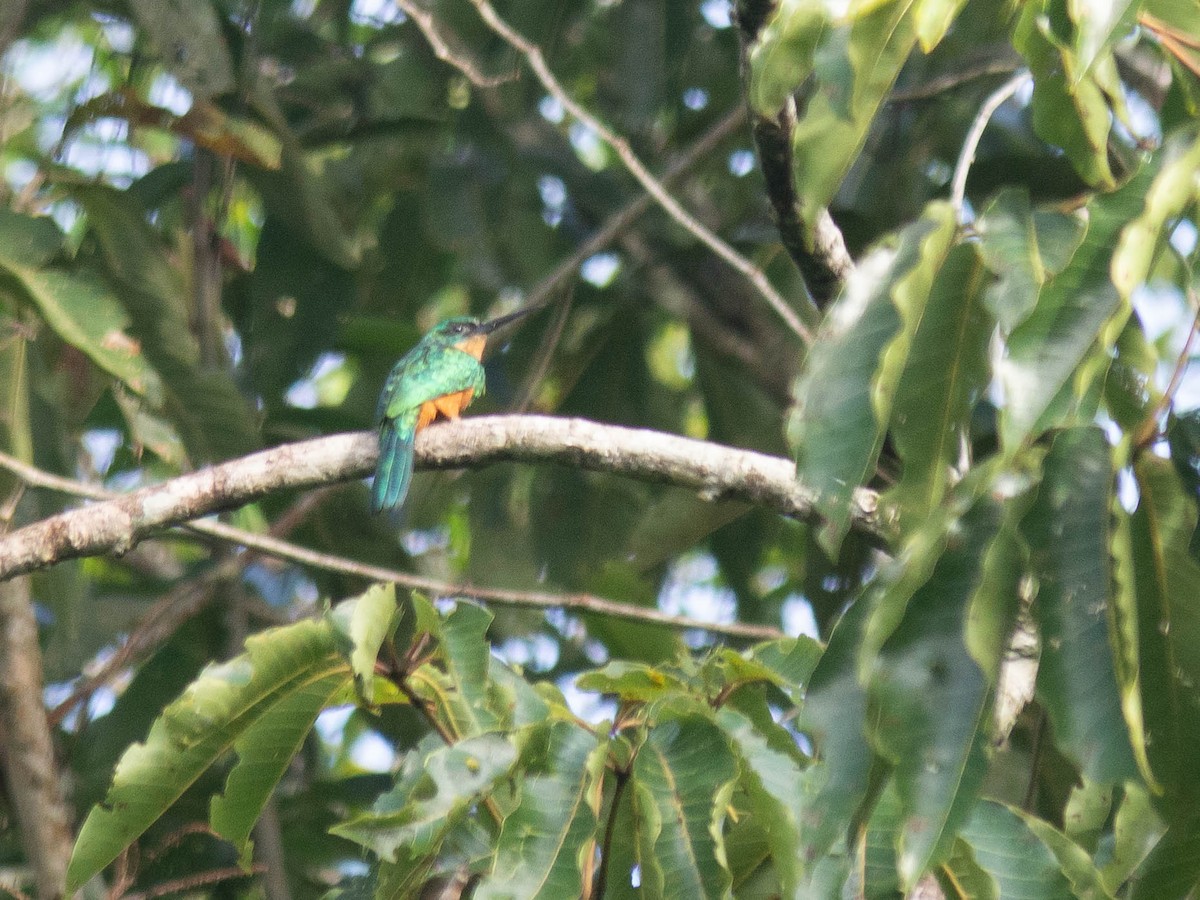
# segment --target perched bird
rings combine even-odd
[[[380,397],[376,417],[379,430],[379,455],[372,490],[372,512],[401,507],[407,493],[413,469],[414,441],[417,433],[437,418],[456,419],[473,399],[485,392],[485,375],[481,360],[489,333],[535,310],[531,307],[487,322],[467,317],[451,318],[432,328],[391,370]]]

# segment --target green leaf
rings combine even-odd
[[[245,653],[226,663],[211,666],[155,721],[145,742],[130,747],[120,759],[105,801],[90,811],[77,839],[68,872],[69,890],[74,891],[107,865],[150,826],[211,764],[283,702],[338,673],[348,682],[350,674],[338,651],[333,631],[326,622],[304,621],[247,638]],[[270,739],[266,735],[248,739],[251,763],[258,762]],[[250,773],[248,767],[237,775],[239,781]]]
[[[1195,502],[1185,491],[1170,462],[1144,453],[1135,461],[1134,470],[1139,491],[1139,504],[1131,518],[1139,668],[1147,750],[1155,778],[1165,789],[1155,803],[1172,817],[1190,815],[1200,801],[1200,775],[1195,764],[1195,748],[1200,745],[1200,700],[1196,687],[1200,682],[1200,614],[1194,599],[1200,595],[1200,569],[1189,547],[1198,521]]]
[[[857,653],[870,604],[860,597],[844,614],[831,633],[827,647],[813,675],[798,723],[799,727],[811,736],[818,761],[805,771],[801,786],[804,795],[801,845],[805,860],[810,865],[825,855],[839,838],[844,838],[866,795],[873,766],[876,762],[864,732],[867,710],[867,697],[857,675]]]
[[[1126,784],[1123,801],[1118,809],[1112,829],[1113,838],[1111,857],[1102,865],[1101,876],[1108,891],[1115,894],[1118,890],[1142,864],[1164,834],[1166,827],[1154,810],[1148,792],[1136,784]]]
[[[165,387],[164,407],[185,442],[193,462],[234,457],[254,451],[260,445],[257,424],[228,371],[200,369],[200,349],[191,332],[184,279],[171,265],[161,242],[146,219],[133,194],[96,185],[72,186],[72,196],[87,210],[89,227],[94,234],[108,267],[121,288],[117,296],[131,319],[131,333],[140,343],[147,358],[161,376]]]
[[[442,657],[453,692],[446,710],[459,737],[472,736],[504,725],[494,703],[490,671],[492,659],[486,633],[494,617],[492,613],[473,603],[459,602],[451,613],[444,618],[437,633]]]
[[[826,522],[821,530],[822,545],[834,558],[849,525],[850,503],[854,490],[868,478],[874,467],[892,409],[892,399],[931,288],[949,250],[955,231],[954,211],[945,203],[930,204],[923,218],[900,233],[896,246],[877,247],[859,264],[836,303],[831,308],[795,388],[796,403],[789,422],[789,437],[796,454],[799,481],[816,492],[815,505]]]
[[[902,534],[925,521],[942,498],[948,486],[953,466],[957,465],[973,407],[989,379],[987,356],[992,324],[980,301],[986,275],[973,248],[963,245],[951,251],[935,280],[913,341],[911,352],[896,392],[892,418],[892,435],[904,466],[898,484],[887,494],[887,502],[896,510]]]
[[[1107,898],[1112,896],[1104,886],[1100,874],[1089,855],[1077,844],[1048,822],[1034,815],[1022,811],[1018,813],[1027,826],[1053,854],[1072,885],[1074,896],[1080,898]]]
[[[1160,152],[1164,162],[1146,193],[1144,207],[1140,214],[1123,228],[1111,265],[1112,279],[1123,299],[1128,299],[1136,288],[1145,282],[1157,252],[1169,232],[1168,223],[1173,227],[1181,213],[1200,200],[1200,137],[1194,131],[1189,134],[1172,134]]]
[[[374,703],[375,664],[381,647],[393,630],[400,612],[396,604],[395,587],[391,584],[376,584],[358,597],[342,602],[332,609],[328,614],[335,633],[341,641],[343,650],[354,674],[355,687],[359,697],[367,706]]]
[[[1139,602],[1138,571],[1131,518],[1115,491],[1111,499],[1112,523],[1110,551],[1112,560],[1112,626],[1110,630],[1115,673],[1121,705],[1131,744],[1142,778],[1155,792],[1162,792],[1150,761],[1144,710],[1139,641]],[[1125,441],[1117,448],[1118,461],[1123,461],[1130,441]]]
[[[942,865],[936,873],[944,894],[951,900],[998,900],[998,887],[995,881],[976,861],[971,847],[962,837],[955,840],[950,857]]]
[[[825,4],[816,0],[781,0],[748,53],[750,67],[748,93],[750,104],[757,113],[770,117],[776,116],[790,97],[812,70],[814,52],[829,27],[828,12]]]
[[[858,859],[843,890],[843,896],[856,896],[860,894],[871,900],[892,900],[900,894],[901,882],[897,875],[897,846],[901,830],[902,806],[893,781],[889,781],[883,790],[864,828],[860,828],[857,849]]]
[[[576,686],[581,689],[615,696],[624,701],[648,702],[665,697],[675,695],[687,690],[687,685],[675,676],[659,668],[640,663],[626,662],[617,660],[608,663],[600,669],[583,674],[576,679]]]
[[[633,775],[637,813],[642,822],[642,882],[645,895],[668,898],[728,898],[732,879],[725,863],[722,828],[729,791],[737,772],[734,758],[724,733],[707,718],[692,715],[655,724],[634,760]]]
[[[86,271],[72,272],[41,267],[56,249],[56,229],[53,235],[44,220],[8,214],[0,222],[0,237],[12,242],[0,244],[0,284],[7,282],[21,298],[32,305],[60,338],[85,354],[99,367],[119,380],[132,390],[157,403],[161,388],[157,374],[152,370],[138,343],[124,332],[130,322],[116,298],[96,275]]]
[[[1193,896],[1200,881],[1200,820],[1193,809],[1193,816],[1170,827],[1131,877],[1127,896],[1132,900],[1174,900]]]
[[[53,219],[46,217],[34,217],[23,215],[6,208],[0,208],[0,247],[5,258],[27,268],[40,269],[62,250],[63,236]]]
[[[1034,129],[1047,142],[1061,148],[1077,172],[1091,185],[1111,190],[1115,182],[1108,161],[1108,139],[1110,127],[1110,111],[1105,93],[1091,76],[1082,75],[1083,68],[1072,50],[1058,43],[1049,26],[1052,0],[1043,0],[1024,5],[1013,36],[1013,45],[1025,58],[1034,76],[1032,108]]]
[[[472,896],[478,900],[505,900],[519,898],[544,898],[550,900],[581,895],[583,866],[593,853],[597,822],[596,812],[588,800],[596,777],[597,761],[602,764],[606,747],[594,734],[571,723],[555,722],[532,733],[521,759],[525,774],[520,783],[521,798],[517,807],[504,821],[497,841],[495,859],[491,873],[479,885]]]
[[[862,663],[871,667],[869,691],[872,709],[867,730],[878,751],[895,764],[895,784],[899,799],[898,847],[900,879],[908,889],[952,850],[954,836],[970,811],[985,772],[984,751],[990,728],[990,684],[966,645],[967,624],[978,594],[992,591],[984,579],[989,576],[990,548],[1001,528],[1004,508],[986,493],[963,515],[929,526],[952,533],[926,582],[908,596],[902,579],[900,598],[892,598],[885,588],[875,614],[896,603],[905,610],[874,662],[868,657]]]
[[[926,54],[930,53],[942,39],[948,31],[958,13],[965,4],[967,0],[919,0],[914,11],[915,26],[921,49]]]
[[[1016,188],[1004,188],[982,211],[975,224],[980,255],[997,280],[986,290],[984,302],[1004,332],[1009,333],[1026,318],[1036,306],[1042,285],[1065,267],[1081,243],[1087,230],[1087,221],[1083,216],[1032,209],[1027,190]]]
[[[879,713],[868,718],[868,733],[879,752],[895,765],[895,783],[899,799],[898,868],[905,889],[911,889],[925,872],[949,855],[955,835],[972,808],[986,769],[985,751],[990,724],[990,686],[965,644],[965,631],[972,598],[981,589],[986,555],[1002,524],[1002,507],[986,495],[953,525],[954,535],[928,581],[913,594],[898,626],[885,643],[873,667],[869,690],[873,709]]]
[[[793,176],[797,189],[800,220],[814,224],[819,213],[829,205],[846,175],[859,154],[875,116],[918,38],[911,2],[884,2],[864,4],[865,11],[852,15],[851,22],[838,24],[823,40],[815,56],[816,87],[793,131]],[[929,26],[926,34],[932,34],[936,26]]]
[[[497,783],[508,775],[519,758],[517,748],[509,738],[496,734],[485,734],[463,740],[451,746],[438,746],[431,751],[413,750],[407,753],[395,787],[378,798],[371,811],[334,826],[332,833],[356,842],[391,862],[395,862],[402,851],[412,860],[434,853],[450,826],[496,787]]]
[[[206,0],[199,2],[186,2],[174,0],[130,0],[130,6],[138,23],[155,43],[166,67],[199,100],[230,91],[234,86],[232,66],[215,8]]]
[[[1105,3],[1068,3],[1068,9],[1075,24],[1075,51],[1077,58],[1078,76],[1086,76],[1099,58],[1110,56],[1113,45],[1136,26],[1138,7],[1142,4],[1133,0],[1111,0]]]
[[[254,726],[245,731],[233,745],[239,760],[228,776],[223,794],[212,798],[210,805],[210,821],[214,832],[234,845],[239,850],[241,867],[250,871],[253,845],[250,834],[273,790],[287,770],[311,729],[320,711],[334,702],[334,698],[347,690],[346,672],[336,671],[297,687],[261,716]]]
[[[767,738],[744,713],[726,706],[719,710],[717,720],[733,745],[743,768],[751,814],[764,829],[774,866],[779,876],[784,897],[793,897],[799,888],[805,862],[800,854],[801,792],[796,789],[802,778],[802,768],[793,756],[772,748]]]
[[[1056,744],[1079,765],[1087,779],[1100,783],[1116,783],[1136,776],[1136,766],[1121,708],[1109,634],[1113,612],[1113,588],[1109,553],[1110,505],[1115,475],[1109,448],[1101,430],[1091,427],[1067,430],[1055,436],[1044,464],[1044,477],[1036,501],[1021,525],[1030,547],[1030,567],[1039,584],[1033,612],[1040,630],[1042,647],[1036,688],[1053,726]]]
[[[992,878],[997,886],[997,897],[1015,900],[1070,900],[1075,896],[1070,883],[1053,853],[1028,826],[1019,814],[1008,807],[986,799],[977,805],[961,835],[974,857],[976,864]]]
[[[1099,340],[1105,351],[1115,341],[1128,316],[1129,307],[1122,303],[1108,273],[1112,250],[1123,227],[1139,206],[1153,175],[1153,166],[1146,165],[1118,191],[1097,197],[1088,207],[1089,227],[1083,242],[1065,269],[1043,286],[1035,310],[1008,336],[1007,353],[998,368],[1006,399],[1001,416],[1001,440],[1011,450],[1058,423],[1048,414],[1059,392],[1072,391],[1070,381]],[[1070,396],[1079,397],[1076,389]]]
[[[801,700],[813,673],[821,658],[823,647],[816,641],[804,635],[793,638],[785,638],[756,645],[749,651],[749,658],[773,673],[772,682],[797,703]]]

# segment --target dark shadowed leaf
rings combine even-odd
[[[944,203],[929,206],[926,216],[900,233],[896,246],[878,247],[863,260],[830,312],[795,389],[796,404],[789,423],[789,436],[797,459],[799,480],[817,493],[817,507],[826,521],[821,533],[823,547],[835,557],[849,524],[850,502],[854,489],[867,480],[873,470],[891,412],[894,394],[932,285],[949,251],[955,228],[954,212]]]
[[[969,815],[985,773],[985,752],[990,723],[990,684],[965,645],[966,624],[973,596],[980,590],[988,548],[999,530],[1003,511],[996,502],[984,496],[954,526],[955,533],[928,580],[909,600],[902,620],[882,648],[874,664],[869,690],[872,706],[879,713],[870,719],[869,734],[878,751],[895,765],[895,784],[899,801],[898,870],[906,889],[911,889],[923,874],[949,854],[955,834]]]
[[[1109,547],[1111,494],[1115,480],[1110,450],[1099,428],[1077,428],[1056,435],[1045,461],[1045,475],[1035,503],[1021,526],[1030,546],[1030,565],[1039,585],[1033,611],[1041,632],[1042,648],[1037,678],[1038,693],[1049,714],[1057,744],[1094,782],[1111,783],[1134,777],[1136,768],[1121,707],[1109,633],[1113,612],[1113,588]]]

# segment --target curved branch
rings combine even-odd
[[[796,125],[796,103],[791,98],[774,117],[755,112],[752,117],[752,133],[768,197],[772,205],[781,241],[798,268],[815,305],[822,311],[834,297],[854,266],[841,232],[826,209],[822,209],[813,222],[805,222],[800,215],[793,166],[792,141]],[[741,37],[744,78],[748,80],[748,55],[764,27],[776,10],[776,0],[740,0],[733,5]]]
[[[595,423],[586,420],[535,416],[485,416],[429,428],[419,435],[416,449],[417,467],[429,469],[473,468],[497,462],[554,462],[693,489],[707,500],[738,499],[805,520],[814,516],[814,492],[797,482],[791,460],[658,432]],[[65,559],[108,552],[125,552],[152,532],[248,503],[275,490],[303,488],[369,476],[377,459],[377,440],[371,431],[335,435],[276,447],[108,500],[53,516],[0,538],[0,579],[41,568]],[[876,494],[860,489],[851,512],[852,526],[886,544],[891,528],[878,514]]]

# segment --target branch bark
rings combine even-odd
[[[814,517],[814,493],[796,480],[791,460],[658,432],[595,423],[586,420],[535,416],[488,416],[428,428],[419,435],[416,448],[417,466],[426,469],[474,468],[497,462],[553,462],[692,489],[708,500],[731,499],[753,503],[796,518]],[[306,488],[370,475],[377,457],[377,440],[372,431],[334,435],[282,446],[194,472],[156,486],[53,516],[0,538],[0,580],[66,559],[109,552],[124,553],[150,533],[244,504],[276,490]],[[877,495],[860,489],[851,514],[853,526],[885,545],[892,529],[877,511]]]
[[[800,271],[810,295],[818,309],[824,310],[853,268],[853,261],[845,245],[844,237],[827,210],[822,210],[814,222],[804,222],[800,216],[793,171],[792,139],[796,124],[796,104],[791,100],[773,117],[756,113],[752,115],[752,131],[767,193],[773,208],[781,241]],[[748,79],[748,54],[776,7],[776,0],[740,0],[733,5],[742,40],[743,68]]]
[[[43,700],[43,686],[38,631],[27,578],[19,577],[0,584],[0,756],[9,793],[18,823],[27,862],[34,870],[39,898],[63,897],[72,842],[68,811],[61,790],[56,760]]]

